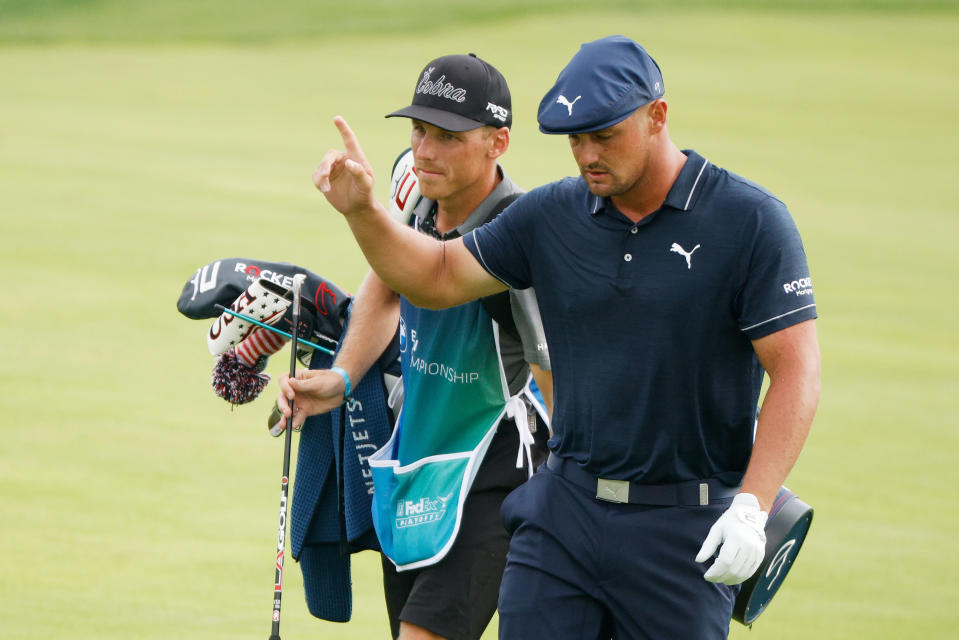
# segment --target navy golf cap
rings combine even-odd
[[[658,65],[640,45],[627,37],[615,35],[584,44],[559,75],[553,87],[546,93],[539,106],[538,119],[540,131],[549,134],[573,134],[600,130],[616,124],[625,119],[638,108],[664,95],[664,83]]]
[[[444,56],[433,60],[426,65],[418,78],[411,105],[390,113],[385,117],[406,117],[420,120],[449,131],[467,131],[487,125],[497,127],[512,127],[512,112],[510,91],[503,75],[493,66],[473,54]]]

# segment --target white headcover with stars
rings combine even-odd
[[[279,321],[293,301],[285,297],[289,293],[286,289],[265,278],[258,278],[230,305],[230,309],[266,324],[271,325]],[[224,312],[214,322],[207,335],[207,343],[211,355],[217,356],[242,342],[258,326],[248,321]]]

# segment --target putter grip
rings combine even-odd
[[[299,318],[301,307],[301,293],[302,285],[306,278],[305,274],[298,274],[293,277],[293,283],[292,287],[294,296],[293,303],[293,316]],[[293,333],[299,333],[294,329]]]

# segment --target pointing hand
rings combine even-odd
[[[374,180],[374,173],[355,135],[343,117],[337,116],[333,121],[339,131],[346,151],[331,150],[326,153],[313,175],[313,183],[325,196],[332,206],[346,216],[372,209],[375,205],[373,186]]]

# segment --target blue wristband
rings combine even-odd
[[[351,391],[351,381],[348,373],[343,368],[336,366],[331,366],[330,370],[340,375],[343,380],[345,385],[344,394],[344,401],[350,397]]]

